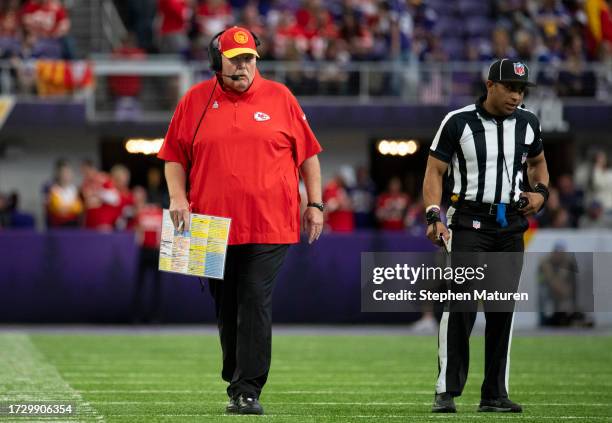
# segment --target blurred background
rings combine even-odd
[[[325,151],[321,155],[327,233],[313,247],[303,243],[292,248],[275,292],[275,321],[295,323],[414,323],[414,331],[434,332],[433,312],[384,314],[360,313],[360,253],[367,251],[434,251],[426,239],[421,190],[429,145],[446,112],[473,102],[484,92],[484,77],[492,60],[503,57],[524,60],[537,87],[529,91],[524,104],[540,117],[551,180],[551,195],[546,209],[530,221],[526,250],[552,254],[535,269],[529,283],[542,300],[541,313],[522,313],[517,325],[530,328],[540,325],[587,327],[612,324],[610,317],[580,310],[574,272],[556,273],[568,252],[612,252],[612,171],[608,162],[612,149],[612,25],[609,0],[355,0],[333,1],[309,0],[1,0],[0,13],[0,323],[178,323],[213,322],[213,304],[196,279],[156,272],[161,208],[169,206],[162,162],[155,157],[178,99],[192,84],[212,76],[207,63],[207,46],[213,35],[234,23],[248,28],[261,38],[259,69],[265,77],[285,83],[296,95]]]

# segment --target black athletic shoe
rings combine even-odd
[[[432,412],[437,413],[456,413],[456,408],[453,397],[448,393],[443,393],[439,394],[435,394],[434,402],[432,408]]]
[[[237,409],[238,414],[253,415],[261,415],[265,413],[261,405],[259,404],[258,399],[253,396],[246,394],[240,394],[237,399],[236,402],[238,410]]]
[[[514,402],[507,398],[499,398],[495,399],[482,399],[478,408],[478,412],[501,412],[522,413],[522,406]]]
[[[225,412],[229,414],[234,414],[238,412],[238,405],[236,399],[230,397],[227,406],[226,404]]]

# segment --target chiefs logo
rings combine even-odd
[[[525,74],[525,65],[519,62],[514,64],[514,73],[519,76],[524,76]]]
[[[254,120],[260,122],[270,120],[270,116],[263,112],[256,112],[254,115]]]
[[[233,37],[235,42],[239,44],[245,44],[248,42],[249,38],[247,34],[243,31],[239,31],[235,33]]]

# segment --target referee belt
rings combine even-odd
[[[460,200],[451,203],[452,207],[456,208],[458,210],[469,211],[480,214],[491,215],[495,216],[497,214],[497,210],[498,204],[490,203],[484,203],[475,201],[467,200]],[[506,213],[517,213],[517,209],[515,203],[506,204]]]

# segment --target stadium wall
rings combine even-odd
[[[91,231],[55,231],[40,233],[29,231],[0,231],[0,268],[4,269],[0,277],[0,323],[125,323],[131,321],[138,253],[131,233],[102,234]],[[281,323],[408,323],[419,317],[414,313],[361,313],[360,285],[361,251],[433,251],[434,247],[426,238],[402,233],[358,232],[351,234],[325,234],[314,247],[304,243],[292,247],[280,273],[274,296],[275,321]],[[189,323],[214,322],[214,308],[209,295],[203,291],[197,278],[163,273],[161,320],[168,323]],[[566,243],[569,251],[583,251],[612,252],[612,231],[578,232],[574,230],[537,231],[530,241],[528,251],[551,251],[553,245],[561,241]],[[599,310],[606,311],[611,293],[605,268],[596,269],[595,294],[604,298]],[[525,268],[520,290],[537,296],[535,269]],[[516,318],[516,327],[531,328],[537,326],[537,314],[521,311]],[[598,326],[612,326],[612,313],[601,313],[596,316]],[[150,298],[150,292],[145,290],[143,298]],[[612,261],[607,260],[608,267],[612,266]],[[607,262],[605,256],[598,261]]]

